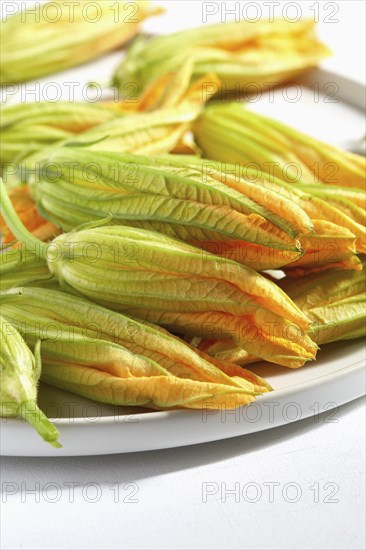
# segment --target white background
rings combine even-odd
[[[253,435],[209,444],[170,450],[127,455],[81,458],[45,459],[2,458],[1,463],[1,549],[121,548],[152,549],[166,548],[285,549],[360,549],[365,547],[364,530],[364,478],[365,410],[363,400],[357,400],[340,408],[332,418],[309,419]],[[335,52],[334,58],[325,61],[324,66],[365,82],[364,28],[365,2],[330,2],[338,7],[337,22],[325,23],[322,16],[319,23],[319,35]],[[167,32],[202,23],[202,2],[162,2],[169,10],[165,16],[146,22],[145,29],[151,32]],[[98,62],[98,77],[107,78],[110,70],[108,62]],[[306,17],[314,2],[298,2]],[[321,14],[328,15],[332,11],[324,11],[326,2],[320,2]],[[120,56],[113,54],[110,62],[117,63]],[[219,21],[219,14],[207,21]],[[82,77],[83,70],[72,74]],[[36,487],[36,494],[28,492]]]

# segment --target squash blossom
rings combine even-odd
[[[253,112],[238,103],[214,104],[202,113],[193,126],[195,138],[205,157],[231,163],[239,163],[243,165],[253,163],[262,171],[292,184],[303,183],[308,185],[318,183],[365,190],[365,174],[366,162],[365,157],[345,151],[322,142],[275,120]]]
[[[341,340],[355,339],[366,335],[365,313],[366,305],[366,285],[365,268],[361,271],[330,271],[311,274],[300,279],[285,277],[278,283],[285,292],[292,298],[294,302],[312,321],[312,325],[308,333],[315,342],[320,345]],[[239,365],[246,365],[262,360],[258,357],[252,356],[244,349],[237,346],[232,342],[216,339],[204,339],[194,338],[191,342],[194,346],[218,359],[235,363]]]
[[[168,78],[163,86],[154,91],[149,91],[137,101],[135,110],[126,109],[126,104],[122,101],[115,103],[111,101],[97,104],[59,102],[60,103],[25,103],[3,108],[0,126],[0,161],[3,166],[4,180],[8,187],[14,184],[14,168],[11,164],[8,171],[7,163],[15,162],[19,164],[16,182],[27,180],[28,176],[34,169],[40,157],[64,144],[74,143],[85,146],[88,150],[127,151],[148,155],[157,155],[179,150],[191,152],[196,147],[192,141],[187,148],[187,132],[192,121],[198,116],[205,102],[212,96],[208,93],[203,98],[200,81],[190,84],[192,64],[187,62]],[[214,75],[206,75],[212,81],[218,81]]]
[[[14,287],[26,286],[59,287],[57,281],[50,273],[46,261],[35,254],[23,246],[20,246],[0,252],[0,290],[10,289]]]
[[[210,72],[217,74],[223,84],[219,87],[206,80],[206,89],[214,88],[224,100],[227,93],[240,87],[239,94],[245,85],[265,85],[269,82],[277,84],[290,79],[308,69],[317,65],[321,59],[329,55],[329,50],[315,38],[314,23],[309,20],[290,22],[277,19],[271,22],[267,21],[248,22],[244,21],[207,25],[170,34],[151,38],[140,37],[135,40],[115,73],[114,84],[121,89],[129,82],[136,82],[139,86],[143,90],[161,80],[188,59],[194,63],[193,79],[197,79]]]
[[[357,223],[363,226],[366,226],[366,195],[365,190],[355,188],[343,187],[328,185],[316,184],[306,185],[304,184],[297,186],[302,190],[313,197],[316,197],[321,199],[328,204],[335,207]],[[347,221],[343,216],[342,222]]]
[[[0,65],[0,83],[6,83],[26,81],[67,69],[84,63],[122,46],[138,34],[140,24],[146,18],[161,12],[161,9],[147,2],[127,2],[107,0],[92,3],[87,0],[80,0],[72,5],[68,1],[58,0],[45,4],[37,2],[34,10],[19,12],[2,23],[2,53]]]
[[[216,178],[202,172],[199,163],[191,166],[177,156],[154,158],[125,154],[91,152],[83,148],[69,147],[55,151],[47,157],[39,172],[32,182],[32,192],[39,210],[45,218],[68,231],[86,222],[96,221],[109,215],[113,216],[113,223],[155,230],[258,270],[280,267],[294,261],[302,255],[299,243],[300,235],[312,233],[313,225],[308,215],[294,201],[283,196],[279,193],[242,179],[235,190],[225,184],[226,173]],[[51,168],[44,171],[43,166]]]
[[[282,269],[287,274],[296,277],[300,277],[308,275],[311,273],[333,270],[347,270],[352,269],[357,271],[362,269],[361,261],[357,255],[356,238],[348,229],[329,222],[321,220],[314,220],[315,236],[305,236],[300,238],[302,248],[305,252],[303,256],[286,265]]]
[[[242,366],[256,362],[261,361],[261,359],[251,355],[243,348],[236,346],[234,341],[213,339],[203,339],[198,337],[188,338],[189,343],[201,351],[206,353],[216,359],[225,361]]]
[[[93,127],[117,117],[119,115],[105,104],[81,102],[45,102],[34,103],[19,103],[1,109],[0,136],[0,160],[2,164],[9,162],[20,162],[26,158],[40,151],[42,148],[68,140],[73,139],[75,135],[86,131]]]
[[[59,233],[59,229],[51,222],[43,218],[38,212],[35,203],[30,195],[28,186],[18,186],[9,190],[8,193],[17,214],[24,225],[33,235],[43,241],[49,240]],[[2,216],[0,214],[0,226],[1,240],[2,244],[6,245],[14,242],[15,238],[14,236],[7,226]]]
[[[199,168],[204,175],[209,174],[214,179],[220,181],[231,188],[243,192],[243,180],[254,182],[263,189],[275,191],[278,197],[282,195],[289,199],[306,213],[311,220],[313,232],[304,232],[298,237],[303,253],[299,258],[281,265],[288,272],[300,276],[315,271],[320,271],[331,268],[361,270],[361,262],[356,253],[366,253],[366,233],[364,221],[361,216],[366,203],[366,195],[365,190],[351,188],[333,187],[328,190],[328,186],[302,185],[295,185],[285,182],[274,176],[268,177],[264,174],[258,174],[257,170],[251,167],[244,167],[239,164],[234,165],[224,162],[220,163],[205,160],[189,155],[180,157],[181,161],[188,167]],[[293,208],[293,214],[298,215],[299,211]],[[325,192],[318,192],[320,186]],[[328,199],[331,193],[334,200]]]
[[[365,313],[366,309],[366,289],[365,262],[362,271],[356,272],[351,271],[315,273],[298,280],[286,277],[280,283],[282,288],[307,315],[313,322],[309,334],[313,340],[320,344],[357,338],[366,335]]]
[[[346,209],[333,201],[329,201],[318,193],[317,188],[312,192],[313,186],[296,185],[287,183],[276,177],[260,173],[255,168],[224,162],[211,161],[182,156],[180,161],[188,167],[199,168],[203,174],[207,173],[214,179],[220,181],[230,188],[243,192],[243,181],[247,180],[256,184],[258,189],[275,191],[278,198],[282,195],[302,209],[309,217],[313,226],[313,232],[304,233],[298,237],[303,253],[301,257],[292,259],[281,265],[286,272],[301,276],[308,274],[312,271],[319,271],[332,268],[337,269],[361,269],[361,263],[356,253],[366,252],[366,233],[364,224],[354,217],[352,208]],[[361,211],[362,199],[366,199],[365,190],[340,188],[339,196],[336,189],[333,197],[340,197],[343,205],[345,193],[348,198],[348,202],[353,201],[351,205]],[[329,186],[322,186],[326,191]]]
[[[191,63],[186,63],[171,78],[165,91],[162,95],[161,103],[157,103],[146,112],[134,112],[116,117],[85,132],[76,136],[72,143],[86,145],[88,150],[97,151],[133,152],[137,154],[153,156],[167,153],[174,150],[184,139],[185,135],[190,128],[191,124],[197,117],[208,100],[212,97],[212,93],[202,94],[202,79],[190,85],[189,80],[192,69]],[[218,82],[216,75],[206,75],[211,81]]]
[[[13,325],[4,318],[0,316],[0,336],[1,340],[0,353],[0,417],[19,417],[30,423],[44,440],[57,448],[61,446],[58,442],[59,432],[39,408],[37,404],[37,386],[41,370],[40,355],[40,344],[38,340],[35,346],[35,355],[33,355],[20,334]]]
[[[132,405],[158,409],[181,408],[215,408],[219,405],[232,408],[248,404],[254,400],[255,396],[268,391],[270,387],[262,378],[236,365],[214,359],[194,349],[178,338],[159,328],[106,309],[86,300],[57,291],[34,288],[23,288],[1,293],[0,302],[4,317],[16,325],[30,344],[42,338],[42,380],[52,385],[101,402],[119,405]]]
[[[309,215],[314,227],[314,234],[303,235],[299,237],[302,249],[304,253],[301,257],[287,264],[284,268],[285,272],[296,276],[302,276],[314,272],[332,269],[349,269],[362,270],[361,262],[356,253],[366,253],[366,234],[365,225],[355,218],[354,211],[351,207],[347,210],[334,200],[326,200],[330,191],[324,195],[312,190],[312,186],[296,186],[283,182],[277,178],[272,178],[273,182],[268,179],[261,180],[261,184],[265,187],[279,192],[299,205]],[[360,190],[347,189],[346,193],[360,198],[366,196],[364,191]],[[336,188],[333,193],[334,198],[338,196]],[[325,190],[329,186],[323,186]]]
[[[235,262],[214,255],[157,232],[123,226],[110,226],[100,227],[101,222],[90,223],[76,231],[58,236],[50,244],[42,243],[27,231],[15,213],[1,181],[1,196],[3,204],[3,214],[9,226],[18,239],[40,256],[46,258],[50,271],[58,280],[64,289],[69,289],[105,306],[161,325],[177,333],[188,333],[194,336],[204,336],[213,331],[213,337],[236,338],[250,353],[281,364],[298,365],[315,357],[317,347],[305,333],[309,326],[309,321],[280,288],[256,272]]]

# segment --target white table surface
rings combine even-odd
[[[135,454],[96,457],[48,459],[2,458],[0,473],[1,502],[0,545],[1,549],[161,549],[165,548],[234,549],[365,549],[364,511],[365,421],[365,401],[360,399],[339,408],[332,417],[322,415],[317,421],[309,419],[249,436],[197,446]],[[334,49],[335,57],[325,62],[324,66],[365,82],[364,24],[366,7],[364,1],[328,2],[338,8],[338,22],[326,23],[324,19],[326,2],[320,2],[319,34]],[[163,32],[201,23],[202,2],[161,2],[170,12],[159,20],[147,22],[145,28],[152,32]],[[310,2],[297,2],[307,16]]]
[[[53,459],[7,458],[1,461],[2,506],[1,529],[1,548],[12,549],[74,549],[185,549],[189,548],[206,549],[364,549],[363,529],[364,441],[365,428],[364,402],[360,399],[340,408],[332,418],[309,419],[256,434],[208,444],[175,449],[115,456]]]

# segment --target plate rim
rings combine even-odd
[[[366,343],[361,347],[365,355],[363,359],[356,360],[353,364],[345,366],[334,372],[324,374],[303,382],[299,382],[295,384],[279,390],[274,390],[264,394],[259,395],[254,402],[259,405],[268,399],[268,396],[275,396],[279,399],[285,399],[287,394],[293,395],[295,390],[306,391],[314,387],[319,388],[329,382],[342,377],[347,377],[358,371],[362,371],[366,365]],[[55,418],[50,417],[50,421],[54,423],[59,427],[72,426],[78,427],[83,426],[93,426],[101,424],[115,425],[122,424],[126,424],[126,417],[131,416],[127,414],[126,415],[102,416],[97,418],[95,421],[81,417],[77,417],[73,419],[69,417]],[[145,412],[134,414],[134,418],[138,417],[138,422],[143,422],[148,423],[160,419],[191,414],[202,414],[202,409],[176,409],[170,410]],[[19,424],[23,422],[21,419],[15,418],[0,419],[0,424],[5,420],[7,424]],[[365,386],[358,397],[366,394],[366,388]],[[297,369],[288,369],[291,370],[299,370]],[[251,405],[243,405],[246,407]]]

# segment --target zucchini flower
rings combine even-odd
[[[33,170],[40,157],[62,145],[72,143],[85,146],[89,150],[123,151],[151,155],[159,155],[176,149],[185,138],[191,122],[198,116],[205,102],[211,97],[209,93],[202,97],[202,80],[190,85],[192,64],[186,63],[167,79],[163,86],[154,91],[149,91],[137,102],[135,111],[125,109],[125,103],[106,102],[98,104],[70,103],[27,103],[4,108],[2,114],[0,147],[5,183],[12,183],[14,168],[10,166],[9,175],[6,171],[8,162],[20,163],[21,169],[18,179],[26,180],[27,172]],[[217,82],[215,75],[206,75],[211,81]],[[195,146],[191,144],[189,152]]]
[[[365,172],[366,162],[365,157],[336,148],[320,141],[275,120],[250,111],[242,105],[232,103],[214,105],[204,111],[196,121],[193,127],[195,138],[205,157],[225,162],[256,166],[260,171],[293,184],[298,183],[311,184],[318,183],[365,190]]]
[[[216,84],[218,80],[215,75],[208,74],[197,82],[190,84],[190,79],[193,68],[192,63],[187,62],[172,74],[165,84],[164,90],[159,90],[158,98],[153,94],[150,102],[148,93],[145,103],[141,101],[147,112],[137,112],[114,118],[109,121],[94,127],[75,138],[74,142],[81,145],[86,144],[88,149],[92,151],[125,152],[132,152],[137,154],[154,156],[170,152],[179,144],[190,127],[191,123],[195,120],[208,100],[212,97],[212,91],[204,95],[202,93],[202,83],[206,77]]]
[[[10,289],[14,287],[26,286],[59,287],[57,281],[50,273],[47,264],[47,262],[22,246],[0,252],[0,290]]]
[[[337,341],[359,338],[366,335],[365,313],[366,305],[366,285],[365,268],[361,271],[330,271],[312,274],[299,279],[285,277],[278,282],[282,289],[292,298],[294,302],[313,322],[308,334],[314,342],[321,345]],[[217,339],[206,339],[194,338],[191,342],[194,346],[215,358],[244,366],[260,361],[259,357],[252,356],[243,348],[236,346],[234,341],[228,341]]]
[[[268,391],[270,387],[262,378],[235,365],[214,359],[194,349],[181,340],[162,329],[108,310],[86,300],[61,292],[35,288],[23,288],[1,293],[0,300],[2,311],[5,318],[20,328],[25,339],[31,344],[38,339],[42,339],[42,380],[49,384],[104,403],[119,405],[141,406],[156,409],[186,408],[190,409],[226,407],[233,408],[251,403],[256,396]]]
[[[262,359],[251,355],[243,348],[236,346],[234,341],[225,340],[205,339],[194,337],[193,339],[188,339],[192,345],[201,351],[206,353],[216,359],[225,361],[242,366],[260,361]]]
[[[365,313],[366,309],[366,279],[364,262],[362,271],[357,272],[351,271],[315,273],[298,280],[287,277],[280,281],[280,286],[308,316],[313,322],[309,334],[313,340],[319,344],[323,344],[341,340],[353,339],[366,335]]]
[[[365,190],[327,185],[320,185],[313,184],[309,185],[298,185],[299,188],[309,195],[322,199],[325,203],[333,206],[345,214],[349,218],[353,220],[358,224],[366,227],[366,195]]]
[[[255,182],[258,188],[274,191],[279,196],[285,197],[307,214],[311,220],[313,231],[304,232],[297,236],[303,253],[299,258],[289,259],[280,266],[281,258],[277,259],[277,267],[281,267],[287,271],[293,269],[294,275],[303,275],[315,271],[333,268],[342,269],[361,269],[361,263],[356,253],[364,253],[366,249],[366,233],[365,226],[350,216],[351,208],[348,212],[312,192],[312,186],[295,185],[287,183],[278,178],[264,174],[258,175],[258,171],[250,167],[244,167],[223,162],[206,161],[182,156],[182,162],[188,167],[200,168],[203,174],[207,173],[214,179],[237,191],[244,192],[243,181]],[[360,206],[365,192],[357,189],[341,188],[344,193]]]
[[[295,22],[287,22],[279,19],[270,22],[263,20],[249,23],[244,21],[221,24],[207,25],[170,34],[151,38],[139,37],[131,46],[114,76],[114,84],[122,89],[128,82],[136,82],[142,91],[165,77],[188,59],[194,63],[193,79],[197,79],[210,72],[217,74],[222,83],[221,94],[251,84],[266,85],[286,81],[318,64],[320,60],[329,55],[329,50],[315,38],[314,23],[308,19]],[[212,87],[212,83],[206,81],[207,88]],[[221,88],[217,87],[215,91],[219,92]]]
[[[282,254],[282,265],[280,266],[281,258],[276,258],[272,265],[277,262],[277,267],[281,267],[287,271],[300,276],[315,271],[333,268],[342,269],[361,269],[361,262],[356,253],[362,254],[366,252],[366,233],[365,224],[361,223],[351,216],[353,210],[351,206],[346,213],[345,207],[340,207],[312,192],[312,186],[292,185],[273,176],[269,177],[258,177],[258,170],[248,167],[244,170],[238,165],[208,161],[190,156],[182,157],[181,161],[188,168],[200,170],[205,178],[208,174],[212,178],[241,193],[251,196],[248,186],[248,182],[255,182],[257,191],[255,196],[258,201],[261,194],[270,190],[277,194],[271,199],[277,203],[277,213],[283,213],[281,195],[292,201],[292,216],[298,216],[300,211],[296,209],[295,205],[308,215],[312,225],[308,226],[311,231],[306,231],[304,226],[298,237],[303,254],[298,259],[289,259],[285,262]],[[366,195],[361,189],[337,188],[342,190],[342,198],[345,193],[358,209],[365,205]],[[262,248],[260,258],[265,258]],[[290,216],[289,212],[291,208],[287,210],[286,217]],[[334,193],[335,198],[340,196]],[[262,270],[271,268],[262,267]],[[325,190],[329,186],[323,186]]]
[[[38,213],[35,202],[30,195],[28,186],[18,186],[8,190],[9,196],[13,204],[14,208],[22,222],[33,235],[43,241],[50,240],[61,231],[51,222],[46,220]],[[14,242],[15,238],[14,236],[7,226],[2,216],[0,214],[0,225],[1,241],[3,245],[8,245]]]
[[[38,380],[41,372],[40,351],[40,340],[36,342],[34,356],[20,334],[12,324],[4,318],[0,316],[0,336],[1,340],[0,353],[0,417],[19,417],[30,423],[44,440],[57,448],[61,447],[57,440],[60,433],[39,408],[37,404],[37,392]]]
[[[51,102],[21,103],[9,106],[1,109],[0,136],[0,145],[1,163],[14,162],[20,162],[26,158],[38,152],[45,147],[74,139],[75,135],[86,131],[93,127],[120,116],[105,103],[69,102],[64,101],[55,103]]]
[[[61,235],[48,244],[33,237],[19,221],[1,181],[1,193],[4,217],[17,238],[41,257],[46,258],[49,268],[64,289],[76,292],[104,306],[159,324],[176,333],[187,333],[193,336],[204,336],[213,329],[213,337],[234,338],[250,353],[284,365],[299,365],[315,357],[317,347],[304,331],[309,329],[309,321],[278,286],[256,272],[235,262],[214,255],[154,231],[123,226],[100,226],[102,222],[92,222],[75,231]]]
[[[199,164],[186,165],[186,161],[168,157],[152,158],[134,155],[98,152],[76,147],[58,149],[47,157],[44,166],[55,167],[57,172],[40,169],[39,176],[32,183],[32,190],[39,212],[65,231],[69,231],[84,223],[97,221],[110,215],[113,223],[154,230],[179,239],[226,258],[231,259],[258,270],[280,267],[299,258],[302,254],[297,236],[312,232],[312,222],[303,209],[277,192],[240,179],[240,189],[232,189],[224,182],[225,174],[215,179],[202,171]],[[88,174],[89,166],[94,167],[92,173]]]
[[[353,215],[353,210],[351,205],[347,211],[334,200],[327,200],[326,196],[312,191],[312,187],[296,186],[282,182],[277,178],[272,178],[273,182],[266,179],[261,180],[261,184],[267,188],[277,191],[295,202],[309,215],[314,227],[314,235],[304,235],[299,238],[304,254],[293,262],[287,264],[284,269],[289,275],[291,271],[295,275],[306,275],[313,271],[320,271],[331,268],[338,269],[353,269],[358,270],[362,269],[361,262],[356,254],[366,252],[366,234],[365,225],[356,220]],[[346,193],[355,197],[359,200],[363,195],[366,199],[365,191],[350,189],[346,189]],[[337,197],[336,190],[332,196]],[[328,186],[323,186],[326,191]]]
[[[36,3],[35,10],[20,12],[6,20],[2,25],[2,53],[0,65],[0,83],[27,81],[67,69],[87,62],[124,45],[138,34],[140,24],[146,18],[162,11],[149,2],[127,2],[107,0],[91,3],[86,0],[80,0],[72,5],[68,1],[58,0],[46,4]]]
[[[356,253],[356,245],[357,241],[354,236],[347,228],[339,226],[335,224],[321,220],[314,220],[315,235],[309,236],[304,236],[300,238],[302,248],[305,252],[301,257],[290,263],[282,267],[283,271],[287,274],[295,277],[308,275],[311,273],[326,271],[330,269],[335,270],[362,270],[362,266],[361,261]]]

